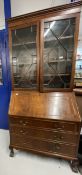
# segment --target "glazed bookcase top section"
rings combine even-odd
[[[72,91],[73,87],[75,68],[76,51],[77,47],[79,27],[80,7],[81,3],[79,2],[69,5],[71,4],[56,7],[40,11],[14,18],[13,18],[8,21],[9,27],[9,38],[10,58],[11,66],[12,80],[12,84],[13,90],[20,89],[20,90],[24,89],[28,90],[37,90],[41,92],[60,91]]]
[[[44,26],[42,30],[43,31],[43,35],[42,46],[43,46],[42,53],[43,51],[42,56],[38,57],[38,52],[40,48],[38,50],[38,44],[39,42],[37,41],[38,33],[37,25],[32,25],[32,24],[24,28],[20,28],[18,29],[12,30],[12,68],[14,81],[13,83],[15,88],[39,89],[37,88],[41,83],[42,85],[44,90],[46,88],[50,90],[54,90],[57,88],[63,88],[65,89],[70,88],[70,84],[72,76],[72,73],[71,73],[73,65],[72,66],[73,55],[75,43],[74,36],[75,34],[76,18],[72,17],[74,18],[69,18],[57,20],[49,20],[44,22],[43,24]],[[39,61],[39,65],[40,75],[38,72],[37,67],[39,59],[42,61],[42,65],[41,65]],[[43,81],[39,80],[39,74],[42,79],[42,80]]]
[[[33,12],[27,14],[14,17],[9,19],[8,22],[8,26],[10,27],[12,27],[18,24],[16,22],[20,21],[20,24],[23,19],[23,21],[27,19],[27,18],[30,19],[28,18],[35,19],[35,17],[38,17],[36,18],[41,19],[45,17],[45,18],[49,15],[51,14],[51,17],[54,12],[54,16],[58,11],[60,14],[63,9],[63,15],[65,10],[66,11],[67,9],[68,13],[73,13],[77,12],[76,13],[81,11],[82,1],[80,0],[80,1],[73,3],[63,5],[54,7],[41,10]],[[73,11],[69,12],[70,10],[71,8],[72,10]]]

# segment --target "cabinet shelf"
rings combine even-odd
[[[51,75],[55,76],[59,76],[57,75],[64,76],[69,76],[71,74],[60,73],[56,74],[52,73],[53,74],[48,74],[46,75],[45,73],[44,77],[47,76],[53,76]],[[14,77],[21,78],[21,76],[19,75],[14,75]],[[32,77],[36,77],[36,75],[32,75],[34,76],[30,76]]]
[[[82,79],[82,77],[75,77],[75,79]]]
[[[76,59],[76,61],[82,61],[82,59]]]
[[[71,62],[71,60],[65,59],[57,59],[59,60],[50,61],[47,63],[53,64],[57,62]]]
[[[29,66],[34,64],[38,64],[36,63],[29,63],[31,64],[25,63],[18,63],[20,64],[16,63],[18,64],[13,64],[13,66],[25,66],[29,65]]]
[[[12,47],[20,46],[27,45],[36,44],[36,42],[34,41],[30,42],[28,42],[22,43],[24,42],[12,44]],[[73,36],[65,36],[60,38],[61,40],[73,38]],[[45,39],[45,42],[50,42],[58,40],[55,38],[53,39]]]
[[[54,64],[60,62],[71,62],[71,60],[65,59],[61,59],[59,60],[49,61],[48,64]],[[31,65],[36,64],[38,63],[36,62],[32,63],[28,64],[30,63],[21,63],[13,64],[13,66],[23,66],[24,65],[25,66],[33,64]],[[45,61],[44,64],[46,63]]]
[[[21,46],[25,45],[36,44],[36,42],[31,42],[21,43],[23,42],[20,43],[12,44],[12,47]]]
[[[77,71],[82,71],[82,69],[74,69]]]

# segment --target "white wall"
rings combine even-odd
[[[0,0],[0,30],[4,29],[5,27],[5,23],[4,10],[4,0]]]
[[[69,3],[70,0],[11,0],[11,13],[12,17],[24,14],[35,11],[40,10],[54,6],[60,5],[64,4]]]

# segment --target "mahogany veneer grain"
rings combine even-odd
[[[37,92],[17,91],[13,91],[11,97],[9,109],[9,113],[10,133],[10,141],[11,157],[13,154],[13,148],[19,149],[41,153],[45,154],[49,156],[56,156],[64,158],[70,160],[74,161],[77,160],[78,149],[80,132],[81,125],[81,121],[76,101],[74,94],[70,92],[63,92],[41,93]]]

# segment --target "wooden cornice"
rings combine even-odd
[[[71,8],[75,9],[73,8],[79,8],[82,4],[82,0],[80,0],[80,1],[72,3],[59,6],[51,7],[53,8],[48,8],[46,9],[33,12],[27,14],[14,17],[13,17],[8,20],[8,25],[10,23],[17,22],[19,20],[23,20],[27,18],[33,18],[37,17],[41,16],[39,17],[46,15],[54,13],[59,12],[66,10],[73,9]]]

